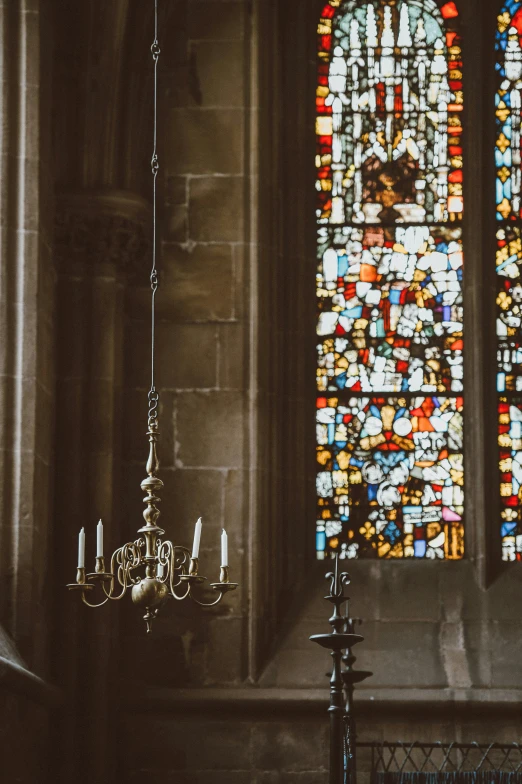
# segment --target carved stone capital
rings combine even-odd
[[[118,272],[130,275],[145,268],[147,258],[151,253],[151,210],[147,202],[140,197],[126,191],[100,191],[96,192],[66,193],[57,197],[55,228],[55,255],[59,271],[65,274],[80,263],[87,274],[101,267],[114,266]]]

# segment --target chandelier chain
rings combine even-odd
[[[148,415],[149,430],[152,425],[157,425],[159,397],[155,387],[155,299],[158,286],[158,276],[156,264],[157,246],[157,177],[159,169],[159,161],[157,151],[157,106],[158,84],[158,63],[160,52],[158,40],[158,0],[154,0],[154,38],[151,48],[151,52],[154,64],[153,137],[153,152],[151,160],[151,169],[153,180],[153,231],[152,254],[152,267],[150,275],[150,283],[152,292],[151,303],[151,386],[148,397],[149,408]]]
[[[155,299],[159,281],[156,264],[157,248],[157,177],[159,169],[157,146],[158,62],[160,53],[158,38],[158,0],[154,0],[154,39],[150,48],[154,65],[153,121],[154,141],[151,165],[153,184],[153,217],[152,268],[150,272],[151,300],[151,385],[148,395],[148,431],[149,453],[146,465],[147,477],[139,484],[145,496],[142,515],[145,523],[138,529],[138,537],[114,551],[107,572],[103,548],[103,522],[99,522],[96,531],[97,552],[94,572],[88,573],[85,566],[85,528],[81,529],[79,536],[76,582],[68,584],[68,590],[78,591],[84,604],[92,608],[100,607],[111,600],[118,601],[130,590],[133,602],[145,610],[143,617],[150,633],[152,622],[169,596],[179,602],[189,598],[202,607],[218,605],[227,593],[236,589],[239,585],[230,581],[228,562],[228,541],[224,530],[221,539],[222,561],[218,581],[209,585],[218,596],[210,601],[200,600],[192,591],[207,579],[199,574],[199,546],[202,524],[200,518],[196,526],[192,551],[162,538],[165,532],[158,524],[160,492],[164,482],[158,477],[159,463],[157,448],[159,438],[158,425],[159,394],[155,386]],[[101,601],[93,601],[88,598],[98,585]]]

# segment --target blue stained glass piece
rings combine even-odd
[[[510,435],[512,439],[520,439],[522,436],[522,423],[518,421],[512,421],[510,429]]]
[[[426,541],[422,540],[414,540],[414,553],[415,557],[422,558],[424,557],[426,553],[427,545]]]
[[[383,532],[385,537],[393,544],[400,538],[401,534],[400,530],[394,522],[390,522],[386,527]]]
[[[325,532],[316,532],[316,548],[317,552],[324,552],[326,548],[327,541]]]
[[[517,523],[516,522],[512,522],[510,523],[503,523],[501,527],[501,536],[503,537],[507,536],[511,534],[515,531],[517,527]]]
[[[505,373],[498,373],[497,376],[497,391],[500,393],[505,392]]]
[[[501,203],[503,199],[503,185],[500,179],[497,178],[496,183],[496,200],[497,204]]]

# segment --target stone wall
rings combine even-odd
[[[176,781],[220,776],[237,782],[320,781],[324,777],[326,682],[327,657],[308,642],[309,634],[327,629],[327,609],[322,601],[325,565],[314,563],[306,538],[312,527],[311,466],[305,457],[313,441],[309,403],[313,398],[313,212],[307,192],[313,196],[313,122],[304,107],[314,78],[313,25],[318,4],[241,3],[222,0],[168,5],[177,51],[162,72],[162,115],[168,118],[163,143],[166,168],[162,255],[164,274],[158,298],[162,321],[159,330],[162,383],[164,523],[189,542],[194,521],[201,513],[206,523],[203,556],[206,574],[216,562],[219,528],[225,523],[234,541],[233,567],[242,589],[216,611],[204,612],[181,606],[159,618],[153,640],[145,640],[132,609],[126,612],[121,660],[124,681],[140,670],[143,690],[132,704],[133,716],[148,704],[158,741],[157,756],[122,763],[131,781],[145,771],[166,774]],[[351,563],[353,612],[365,619],[358,663],[376,674],[359,692],[362,739],[517,740],[517,728],[508,711],[521,694],[522,674],[516,660],[520,620],[520,572],[515,568],[492,580],[493,551],[488,551],[485,490],[481,424],[474,413],[482,403],[484,352],[475,340],[468,355],[467,375],[472,379],[468,426],[468,560],[462,564]],[[147,279],[127,290],[127,415],[130,423],[145,412],[147,348]],[[143,474],[143,427],[127,430],[129,520],[140,518],[136,488]],[[468,46],[470,119],[479,122],[482,103],[479,66],[484,42],[476,38]],[[471,273],[478,281],[488,258],[476,231],[466,228]],[[468,324],[480,324],[480,286],[467,288]],[[123,744],[136,744],[139,733],[133,718],[123,721]],[[463,3],[465,41],[472,22],[472,4]],[[195,758],[189,740],[201,734],[205,748]],[[480,712],[481,703],[489,704],[487,727]],[[474,215],[480,216],[482,206],[472,193]],[[467,718],[458,708],[460,701],[469,705]],[[176,750],[164,759],[162,747]],[[196,686],[197,699],[185,690]]]
[[[63,587],[74,576],[77,529],[86,525],[90,560],[97,518],[104,516],[107,547],[132,540],[141,524],[150,352],[150,263],[151,9],[140,0],[93,0],[75,5],[55,0],[53,70],[46,69],[45,86],[54,88],[54,156],[44,136],[51,112],[42,110],[39,156],[26,156],[44,179],[55,180],[57,198],[29,203],[35,192],[27,190],[27,225],[6,208],[2,228],[8,238],[8,284],[16,280],[24,310],[2,310],[3,345],[17,349],[2,356],[4,445],[0,562],[2,579],[1,618],[35,669],[49,672],[47,653],[51,647],[53,680],[61,684],[69,700],[54,723],[52,776],[65,781],[139,781],[148,773],[173,782],[318,783],[326,779],[328,656],[308,642],[308,635],[327,630],[328,609],[322,600],[325,565],[313,560],[314,247],[313,172],[314,25],[319,5],[315,0],[161,0],[159,238],[160,242],[156,380],[161,392],[162,523],[171,539],[189,546],[197,517],[204,517],[200,570],[211,579],[217,578],[220,528],[229,531],[232,576],[241,588],[211,611],[174,601],[162,611],[149,638],[131,599],[90,614]],[[518,740],[517,706],[522,690],[519,648],[521,573],[516,567],[494,575],[495,551],[488,547],[487,461],[481,408],[487,385],[483,371],[486,341],[474,340],[466,361],[471,401],[468,419],[468,559],[461,564],[351,563],[353,612],[365,620],[358,664],[376,673],[358,693],[360,739]],[[479,334],[487,243],[477,228],[481,214],[480,143],[469,150],[478,185],[471,194],[476,221],[466,229],[473,284],[466,293],[471,333]],[[482,37],[470,35],[476,6],[463,0],[469,74],[470,122],[480,122]],[[48,715],[8,698],[4,708],[18,714],[2,734],[28,724],[43,739]],[[33,94],[35,111],[49,106],[32,84],[21,85],[13,73],[14,95]],[[13,124],[8,183],[17,169],[18,124]],[[24,784],[35,778],[35,757],[28,757]],[[20,428],[29,435],[29,449],[20,457]],[[52,218],[55,222],[54,266],[49,265]],[[36,247],[20,256],[21,236]]]
[[[161,245],[159,271],[156,382],[160,390],[160,458],[163,483],[161,524],[175,541],[190,546],[197,517],[202,516],[204,525],[201,548],[201,568],[209,578],[218,579],[221,528],[228,529],[233,577],[244,586],[249,583],[246,546],[250,480],[248,468],[251,437],[249,387],[250,244],[249,239],[251,173],[247,141],[249,132],[248,81],[248,41],[244,34],[250,23],[249,4],[238,2],[183,3],[165,3],[161,24],[160,90],[159,189]],[[137,665],[146,677],[158,682],[158,672],[147,671],[146,662],[152,649],[159,652],[161,662],[176,661],[177,667],[166,666],[163,676],[170,685],[183,685],[188,679],[198,681],[242,681],[247,671],[247,590],[232,593],[218,609],[205,613],[194,606],[167,607],[155,624],[154,641],[143,640],[143,623],[133,608],[126,608],[122,653],[123,670],[130,675]],[[123,518],[127,538],[140,526],[142,510],[140,484],[148,451],[145,429],[150,371],[150,259],[146,257],[127,288],[126,311],[124,396],[126,424],[124,442],[125,477]]]

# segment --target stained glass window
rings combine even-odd
[[[431,0],[330,0],[324,5],[318,27],[318,59],[316,135],[318,352],[317,359],[317,552],[319,559],[337,551],[344,557],[459,559],[463,556],[463,368],[462,247],[463,180],[462,135],[462,56],[456,3]]]
[[[522,560],[521,484],[522,480],[522,397],[522,284],[520,271],[522,263],[521,141],[522,71],[522,2],[518,0],[507,0],[497,18],[496,51],[497,91],[496,96],[496,142],[495,153],[496,175],[497,239],[496,267],[497,271],[497,389],[499,394],[498,427],[501,513],[502,558],[507,561]]]

